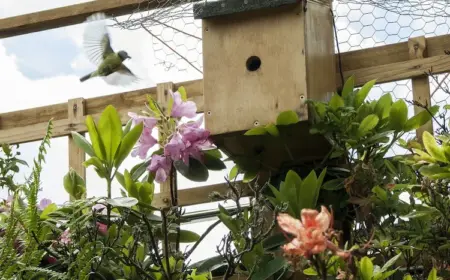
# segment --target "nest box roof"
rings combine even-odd
[[[238,13],[266,8],[273,8],[285,5],[299,3],[303,0],[219,0],[215,1],[207,1],[194,4],[194,19],[200,19]]]

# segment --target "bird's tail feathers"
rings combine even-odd
[[[105,13],[97,12],[99,13],[95,13],[91,15],[86,18],[86,22],[96,21],[103,20],[107,19],[107,15],[106,17]]]
[[[87,80],[93,76],[94,72],[90,73],[80,78],[80,82],[83,82]]]

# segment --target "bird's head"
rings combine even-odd
[[[131,58],[126,51],[120,51],[119,50],[118,55],[121,59],[123,61],[127,59],[131,59]]]

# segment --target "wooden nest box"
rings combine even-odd
[[[219,148],[235,159],[240,158],[254,159],[262,165],[277,169],[294,157],[297,162],[323,158],[329,148],[328,142],[321,137],[309,135],[307,106],[305,104],[306,99],[326,100],[330,93],[336,91],[333,22],[331,10],[331,0],[251,0],[220,0],[194,4],[194,15],[196,19],[202,19],[203,39],[204,99],[205,124]],[[293,110],[297,112],[303,122],[283,128],[290,137],[285,141],[291,152],[287,152],[285,146],[268,135],[262,136],[243,136],[244,132],[256,126],[275,122],[280,112]]]

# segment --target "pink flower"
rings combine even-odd
[[[69,229],[67,229],[61,234],[60,239],[60,240],[63,244],[67,244],[66,245],[71,243],[71,241]]]
[[[172,162],[170,158],[158,155],[153,155],[151,161],[149,168],[150,172],[156,172],[155,181],[159,183],[162,183],[166,181],[171,169]]]
[[[165,145],[164,150],[164,156],[169,157],[174,161],[180,160],[184,151],[186,148],[185,144],[182,140],[181,134],[175,133],[172,137],[170,141]]]
[[[55,261],[57,261],[55,257],[51,256],[47,256],[47,261],[49,264],[53,264],[57,262]]]
[[[151,134],[152,130],[150,128],[144,127],[144,129],[141,135],[138,143],[133,149],[133,150],[131,154],[133,157],[139,156],[141,159],[145,159],[147,155],[149,149],[153,147],[156,143],[157,145],[157,141]]]
[[[181,94],[178,92],[173,93],[171,90],[170,93],[172,96],[173,100],[173,104],[171,114],[172,117],[177,118],[187,117],[188,118],[193,118],[196,116],[197,108],[195,103],[191,101],[183,101],[181,97]]]
[[[107,225],[106,225],[102,223],[96,222],[97,227],[98,231],[101,235],[106,236],[108,232],[108,230]]]
[[[323,252],[328,246],[328,240],[325,234],[330,226],[331,219],[331,215],[326,207],[322,206],[320,214],[317,210],[309,209],[303,209],[301,212],[301,221],[294,218],[287,214],[279,214],[277,218],[278,223],[281,229],[286,232],[294,235],[295,237],[291,242],[283,246],[283,250],[289,255],[303,256],[309,258],[311,255]]]
[[[138,123],[144,122],[144,126],[148,128],[152,129],[155,127],[158,120],[156,118],[144,116],[141,116],[135,113],[129,111],[128,116],[132,118],[135,124],[140,124]]]
[[[53,202],[49,199],[48,199],[45,198],[41,200],[39,204],[39,208],[41,211],[45,209],[46,207],[52,203]]]

